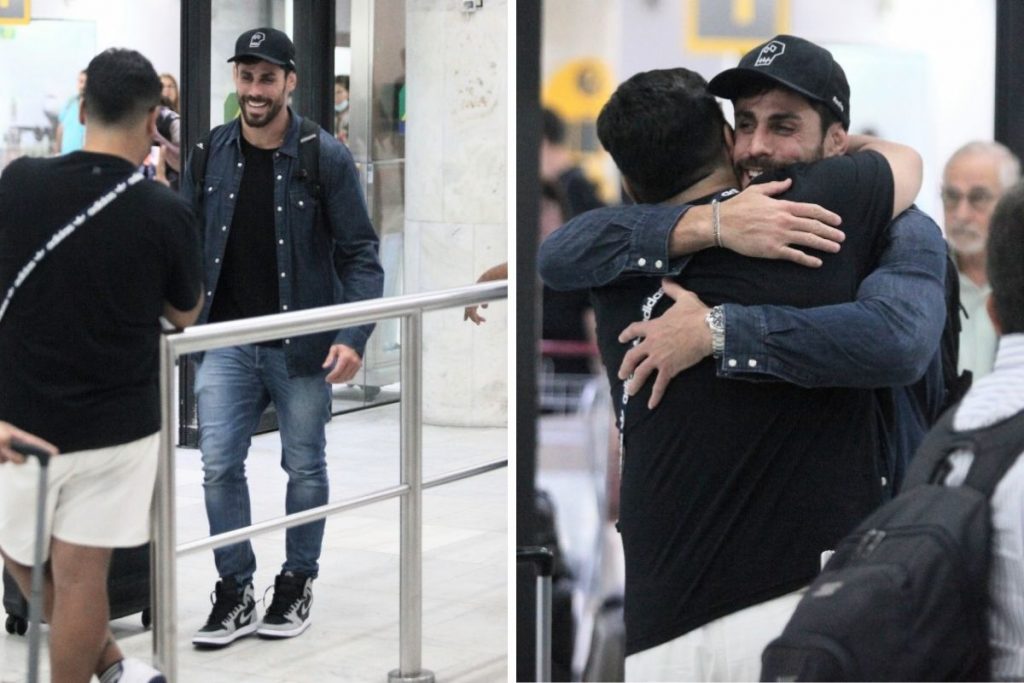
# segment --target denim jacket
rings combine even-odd
[[[938,349],[945,318],[945,279],[947,246],[938,227],[931,218],[913,206],[895,218],[886,231],[888,241],[874,270],[861,282],[855,302],[806,309],[778,306],[744,306],[725,303],[725,349],[716,367],[718,376],[750,380],[779,379],[806,387],[896,388],[890,404],[893,416],[882,416],[895,457],[895,479],[923,437],[943,395],[941,364]],[[542,243],[537,264],[544,283],[558,290],[600,287],[627,276],[676,276],[685,268],[690,256],[669,259],[669,236],[689,206],[641,205],[599,209],[577,216]],[[930,405],[918,405],[907,386],[924,380]]]
[[[284,142],[274,157],[275,236],[278,244],[279,299],[282,312],[377,298],[383,294],[383,271],[378,258],[379,240],[369,218],[352,158],[347,148],[321,129],[319,171],[324,207],[317,207],[318,200],[299,173],[299,129],[301,118],[289,109],[291,120]],[[241,125],[238,119],[212,130],[207,154],[202,223],[202,237],[206,299],[198,323],[207,322],[216,290],[245,163],[240,148]],[[330,345],[343,343],[362,355],[374,325],[370,324],[283,340],[290,377],[320,373]],[[185,167],[180,191],[191,201],[195,195],[190,165]],[[323,227],[317,226],[314,216],[318,208],[323,212]]]

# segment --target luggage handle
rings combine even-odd
[[[551,639],[552,617],[551,607],[552,595],[552,578],[554,566],[554,555],[549,548],[538,546],[517,547],[517,562],[532,563],[538,570],[536,605],[537,618],[536,635],[536,653],[535,675],[538,682],[551,681]]]
[[[39,658],[43,604],[43,568],[42,563],[45,504],[50,453],[41,448],[16,439],[11,442],[12,449],[28,457],[36,457],[40,464],[36,517],[36,534],[29,606],[28,636],[29,640],[28,667],[28,683],[36,683],[39,679]]]
[[[41,467],[48,467],[50,457],[50,452],[44,449],[17,439],[12,439],[10,445],[11,449],[29,457],[35,457],[39,460]]]

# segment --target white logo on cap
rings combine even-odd
[[[834,103],[839,109],[841,111],[845,112],[845,109],[842,103],[837,96],[833,96],[832,100]]]
[[[756,67],[769,66],[775,58],[784,53],[785,49],[785,44],[777,40],[772,40],[762,48],[754,65]]]
[[[252,35],[249,45],[249,48],[259,48],[266,38],[266,35],[262,32],[257,32]]]

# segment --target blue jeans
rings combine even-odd
[[[204,494],[211,535],[251,525],[251,511],[245,464],[252,436],[261,415],[272,400],[276,408],[282,446],[281,465],[288,475],[285,511],[289,514],[325,504],[330,499],[325,450],[325,424],[330,418],[331,392],[324,374],[289,378],[283,349],[251,345],[207,351],[196,373],[195,389],[199,427],[199,441],[204,472]],[[286,535],[286,561],[281,570],[317,577],[325,520],[287,529]],[[251,581],[257,566],[250,541],[245,541],[213,551],[220,578],[233,578],[241,584]]]

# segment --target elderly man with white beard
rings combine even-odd
[[[945,222],[945,232],[960,275],[961,320],[962,324],[958,372],[968,368],[976,379],[992,371],[998,337],[984,308],[990,291],[986,269],[986,248],[990,220],[996,203],[1005,191],[1020,179],[1020,161],[1008,148],[997,142],[973,141],[959,148],[950,158],[945,167],[941,192]]]

